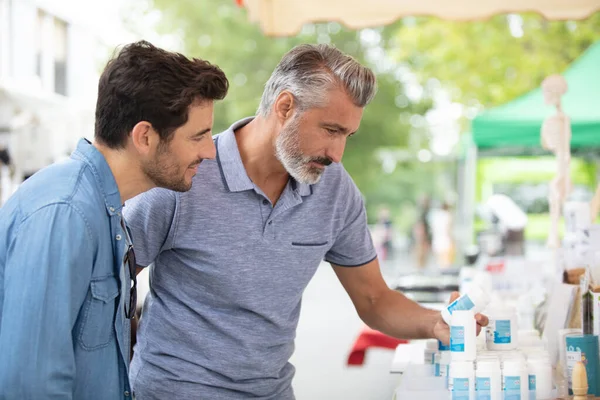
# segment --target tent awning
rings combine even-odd
[[[305,23],[336,21],[355,29],[385,25],[407,16],[434,16],[450,20],[471,20],[487,18],[497,14],[527,12],[537,12],[552,20],[566,20],[583,19],[600,9],[600,0],[456,0],[450,1],[436,0],[308,0],[236,0],[248,10],[249,19],[253,22],[258,22],[266,35],[275,36],[287,36],[297,34]]]
[[[544,119],[555,112],[554,108],[545,104],[542,91],[538,88],[506,104],[485,111],[475,118],[472,125],[473,139],[476,145],[482,149],[509,147],[540,147],[540,130]],[[568,90],[562,100],[563,110],[571,118],[572,139],[571,143],[573,148],[600,147],[600,42],[596,42],[570,66],[563,75],[568,82]]]

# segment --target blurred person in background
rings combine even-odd
[[[45,168],[28,179],[0,210],[0,399],[40,400],[45,399],[132,399],[128,373],[130,354],[130,322],[136,307],[135,257],[127,228],[122,216],[123,203],[138,194],[157,186],[179,191],[189,190],[201,160],[215,157],[215,148],[211,136],[213,117],[213,102],[226,96],[228,81],[219,68],[204,61],[159,49],[146,42],[138,42],[126,46],[107,65],[100,78],[97,99],[94,144],[82,138],[70,158]]]
[[[0,145],[0,208],[4,202],[10,195],[12,191],[10,181],[14,175],[15,169],[9,149]],[[6,167],[8,174],[7,178],[8,182],[5,182],[5,178],[2,169],[4,167]]]
[[[435,256],[437,265],[439,268],[446,269],[453,265],[455,256],[455,244],[453,232],[453,218],[448,202],[443,202],[440,209],[435,210],[432,214],[431,222],[432,240],[432,249]]]
[[[422,269],[426,267],[429,260],[431,250],[432,238],[430,223],[430,198],[427,196],[423,196],[419,203],[418,214],[418,218],[413,227],[414,247],[416,261],[418,269]]]
[[[389,208],[383,206],[379,211],[377,221],[375,225],[374,240],[377,245],[379,258],[383,261],[388,260],[392,257],[393,245],[393,227]]]
[[[375,77],[373,72],[329,45],[300,45],[285,54],[266,84],[257,115],[234,123],[228,130],[216,136],[217,158],[202,164],[191,191],[184,194],[156,188],[127,202],[125,213],[131,227],[140,266],[150,266],[151,291],[146,299],[130,374],[136,399],[265,399],[294,400],[292,384],[295,369],[290,363],[304,290],[323,260],[329,261],[360,316],[369,326],[395,337],[449,339],[449,329],[437,311],[424,308],[396,291],[389,289],[381,275],[378,259],[369,231],[362,195],[341,163],[347,139],[358,130],[364,108],[375,95]],[[479,322],[485,324],[485,317],[477,316]]]

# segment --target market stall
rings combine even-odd
[[[250,21],[259,23],[264,33],[270,36],[286,36],[298,33],[304,24],[314,22],[336,21],[354,29],[386,25],[406,16],[430,15],[446,19],[462,21],[487,18],[496,14],[511,12],[537,12],[552,20],[563,19],[583,19],[600,9],[600,3],[596,0],[490,0],[486,1],[464,0],[451,2],[436,0],[408,1],[404,0],[372,0],[367,2],[363,0],[235,0],[247,9]]]
[[[398,346],[397,354],[407,356],[401,367],[392,366],[393,372],[406,372],[395,394],[397,399],[516,399],[555,399],[570,392],[600,395],[600,375],[598,340],[600,325],[593,328],[587,319],[593,313],[596,321],[600,321],[600,305],[591,311],[594,286],[585,278],[593,277],[597,262],[591,249],[600,248],[600,237],[593,239],[595,230],[590,213],[583,212],[590,203],[570,207],[574,213],[565,214],[568,237],[564,242],[568,246],[541,250],[538,257],[525,256],[481,257],[475,265],[463,267],[458,274],[459,288],[464,297],[449,305],[445,313],[452,338],[447,348],[435,340]],[[444,2],[433,0],[417,2],[377,0],[366,3],[359,0],[334,1],[300,0],[237,0],[248,12],[249,19],[259,23],[265,35],[282,36],[297,34],[305,23],[337,21],[353,29],[386,25],[406,16],[430,15],[453,20],[473,20],[510,12],[537,12],[549,19],[583,19],[600,9],[598,0],[510,1],[477,1]],[[595,44],[564,75],[568,89],[565,96],[546,105],[541,90],[536,90],[506,105],[485,112],[474,121],[472,134],[479,151],[510,147],[517,153],[525,148],[528,154],[541,153],[541,128],[556,109],[560,118],[568,116],[569,135],[560,127],[556,136],[569,138],[568,147],[582,152],[600,143],[600,78],[600,45]],[[474,312],[488,313],[492,324],[481,334],[476,336]],[[550,147],[559,164],[565,159],[563,142]],[[558,203],[561,207],[565,199],[563,194]],[[579,292],[581,277],[584,281]]]

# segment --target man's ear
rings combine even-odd
[[[147,155],[155,148],[160,140],[159,136],[150,123],[146,121],[139,121],[133,128],[131,132],[131,138],[133,145],[139,153]]]
[[[275,102],[274,106],[274,110],[275,114],[280,122],[282,123],[286,121],[292,117],[294,110],[296,106],[296,101],[294,97],[290,92],[286,91],[282,91],[278,96]]]

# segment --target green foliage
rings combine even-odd
[[[380,205],[389,205],[397,222],[404,228],[414,221],[413,206],[418,196],[425,193],[441,199],[453,185],[448,179],[453,173],[449,163],[421,163],[413,161],[400,162],[392,173],[384,173],[376,150],[383,148],[414,149],[413,141],[427,147],[429,131],[412,127],[409,121],[413,114],[424,115],[433,105],[428,91],[417,104],[408,100],[403,83],[397,78],[397,66],[408,66],[424,86],[429,79],[435,78],[453,94],[453,99],[465,104],[491,106],[505,102],[537,86],[546,75],[564,70],[590,43],[600,38],[600,12],[583,22],[547,22],[536,15],[510,17],[518,23],[522,17],[522,38],[511,35],[507,16],[497,16],[485,21],[465,23],[443,21],[432,18],[408,18],[386,27],[370,31],[372,40],[364,40],[363,33],[349,30],[336,23],[307,25],[298,36],[287,38],[264,37],[257,24],[248,22],[246,11],[236,6],[234,0],[151,0],[151,7],[161,12],[160,33],[180,35],[183,40],[183,51],[188,55],[206,59],[220,66],[231,80],[229,96],[215,108],[215,132],[223,130],[236,120],[254,114],[266,81],[284,53],[299,43],[331,43],[374,69],[378,76],[379,91],[372,104],[366,108],[359,133],[349,140],[344,157],[345,166],[365,196],[370,219],[374,218]],[[390,66],[371,56],[374,49],[392,61]]]
[[[454,94],[454,99],[464,104],[481,104],[486,107],[498,105],[509,101],[539,86],[542,80],[550,74],[561,73],[593,42],[600,39],[600,11],[584,21],[547,21],[537,14],[510,15],[498,15],[484,21],[468,22],[453,22],[430,18],[410,18],[397,28],[392,52],[398,61],[407,62],[423,81],[435,77]]]
[[[406,99],[403,84],[396,78],[393,68],[382,72],[377,63],[369,60],[368,51],[374,47],[386,47],[397,29],[395,25],[375,31],[380,39],[378,43],[368,44],[361,40],[361,33],[349,30],[336,23],[309,25],[298,36],[290,38],[272,38],[264,36],[257,25],[249,22],[245,9],[236,6],[233,0],[182,0],[175,2],[168,0],[154,0],[152,6],[163,13],[159,29],[163,34],[182,33],[183,41],[183,50],[187,55],[206,59],[220,66],[230,79],[231,87],[227,98],[215,107],[215,133],[223,130],[237,120],[255,114],[266,81],[284,53],[297,44],[326,42],[332,44],[378,71],[378,93],[372,104],[366,108],[359,132],[349,139],[344,156],[344,165],[366,198],[369,215],[374,219],[378,205],[386,203],[394,207],[403,196],[410,197],[422,184],[423,179],[411,182],[411,186],[398,186],[405,172],[410,166],[401,165],[391,174],[382,174],[380,161],[376,156],[376,150],[383,147],[407,147],[410,125],[408,121],[411,114],[418,113],[423,114],[432,106],[428,98],[417,104],[405,100],[398,106],[395,101],[399,97]]]

